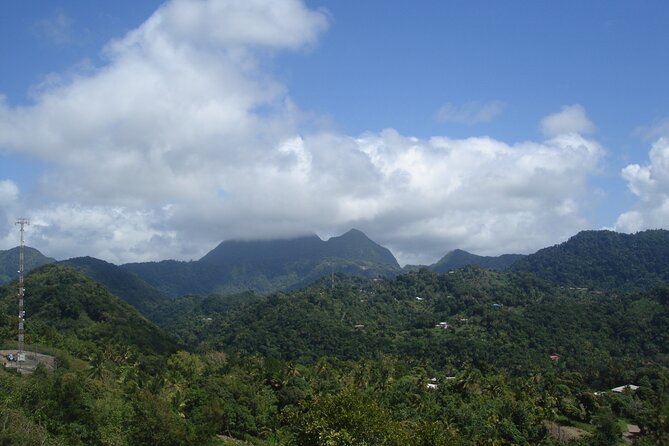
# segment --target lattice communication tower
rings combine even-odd
[[[25,293],[24,278],[24,227],[29,225],[29,220],[25,218],[18,218],[15,224],[20,226],[20,236],[19,259],[19,277],[18,300],[19,313],[18,314],[18,344],[17,361],[20,367],[21,363],[25,361],[24,338],[24,323],[25,319],[24,302]]]

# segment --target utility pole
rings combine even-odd
[[[20,371],[22,363],[25,361],[24,340],[24,322],[25,318],[24,303],[25,290],[24,283],[24,227],[29,225],[29,220],[25,218],[19,218],[14,224],[20,226],[19,268],[19,277],[18,300],[19,311],[18,316],[18,343],[17,362],[18,368]]]

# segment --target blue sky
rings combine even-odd
[[[515,2],[471,1],[292,1],[279,2],[189,1],[0,1],[0,96],[0,249],[16,245],[13,219],[23,215],[33,218],[31,245],[57,258],[90,254],[116,263],[167,258],[196,259],[223,239],[287,237],[313,231],[325,238],[355,226],[389,248],[404,262],[431,263],[451,249],[460,248],[481,254],[526,253],[561,241],[583,229],[611,228],[626,232],[665,226],[669,212],[669,90],[666,79],[669,66],[669,5],[662,1]]]

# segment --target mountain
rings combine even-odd
[[[399,269],[399,265],[396,259],[388,249],[377,244],[370,239],[362,232],[355,229],[351,229],[346,233],[338,237],[331,237],[325,244],[325,250],[328,256],[338,258],[347,259],[350,261],[368,262],[383,265],[387,265]]]
[[[375,243],[360,231],[353,229],[342,235],[323,242],[316,234],[291,239],[243,241],[237,240],[224,241],[199,260],[190,262],[168,261],[124,264],[123,268],[134,273],[153,286],[170,295],[243,292],[249,290],[264,293],[303,286],[333,272],[343,272],[361,277],[394,276],[401,271],[397,261],[389,250]]]
[[[443,257],[436,263],[430,266],[429,269],[436,272],[447,272],[451,270],[460,269],[468,265],[474,265],[486,269],[500,271],[507,270],[515,262],[524,257],[524,255],[516,254],[505,254],[497,257],[485,256],[479,256],[460,249],[457,249],[450,252]]]
[[[7,283],[18,278],[19,258],[19,247],[16,247],[9,250],[0,251],[0,284]],[[35,249],[30,247],[24,247],[24,265],[25,273],[43,265],[55,262],[55,259],[44,256],[42,253]]]
[[[143,317],[131,306],[112,294],[105,288],[73,269],[59,264],[50,264],[35,270],[25,277],[26,342],[52,346],[78,354],[90,350],[89,343],[99,347],[114,345],[125,347],[133,347],[144,353],[165,353],[175,350],[175,343],[160,329]],[[12,316],[16,313],[16,294],[15,287],[8,284],[0,288],[0,339],[14,339],[16,331],[16,318]]]
[[[661,283],[669,281],[669,230],[649,230],[631,234],[625,234],[604,230],[598,231],[583,231],[572,237],[566,242],[540,250],[517,261],[511,268],[512,270],[530,272],[540,277],[563,285],[607,289],[620,288],[647,289]]]
[[[201,263],[215,266],[239,264],[268,268],[279,266],[285,262],[300,258],[307,259],[314,259],[319,255],[323,242],[318,236],[314,235],[281,240],[266,240],[246,241],[232,240],[223,242],[200,259]]]
[[[150,320],[154,320],[154,314],[171,301],[169,297],[127,270],[116,265],[90,257],[80,257],[66,260],[59,263],[77,270],[92,280],[104,286],[113,294],[119,297],[132,306]]]

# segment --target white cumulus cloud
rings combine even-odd
[[[541,129],[543,134],[550,137],[562,134],[570,133],[585,134],[594,132],[597,129],[587,116],[584,108],[578,104],[563,107],[561,110],[544,118],[541,122]]]
[[[631,192],[635,194],[639,199],[637,206],[633,209],[620,215],[615,226],[616,230],[627,232],[635,232],[640,230],[665,227],[669,217],[669,138],[660,138],[652,146],[649,153],[649,163],[645,165],[631,164],[622,169],[621,175],[626,181]]]
[[[372,233],[383,234],[382,239],[407,261],[420,261],[444,254],[449,249],[459,247],[483,254],[498,254],[502,252],[527,252],[542,246],[550,240],[562,239],[587,224],[579,212],[582,206],[587,206],[586,180],[597,168],[603,149],[596,143],[576,135],[565,135],[543,142],[510,145],[490,138],[472,138],[455,140],[440,136],[425,140],[401,136],[390,129],[378,135],[367,135],[357,140],[361,151],[367,154],[377,173],[380,192],[373,192],[375,206],[365,206],[367,223],[361,222],[360,226],[370,228]],[[415,256],[415,252],[430,255]]]
[[[510,144],[490,138],[410,137],[392,129],[352,136],[329,131],[303,130],[300,111],[283,85],[267,69],[266,59],[279,52],[314,46],[328,23],[327,15],[296,0],[200,1],[173,0],[157,10],[143,25],[105,47],[106,63],[42,88],[31,105],[11,107],[0,101],[0,148],[39,159],[45,167],[33,195],[41,200],[26,203],[32,221],[28,243],[57,258],[90,255],[118,263],[169,258],[196,259],[224,239],[283,237],[315,232],[327,237],[356,226],[390,248],[404,262],[432,262],[449,250],[458,247],[482,254],[531,251],[567,237],[588,224],[581,212],[589,203],[587,180],[597,169],[605,149],[581,135],[594,128],[580,106],[567,107],[543,121],[551,130],[548,140]],[[458,109],[466,122],[491,119],[502,104],[490,103]],[[0,184],[0,197],[13,195],[11,185]]]

